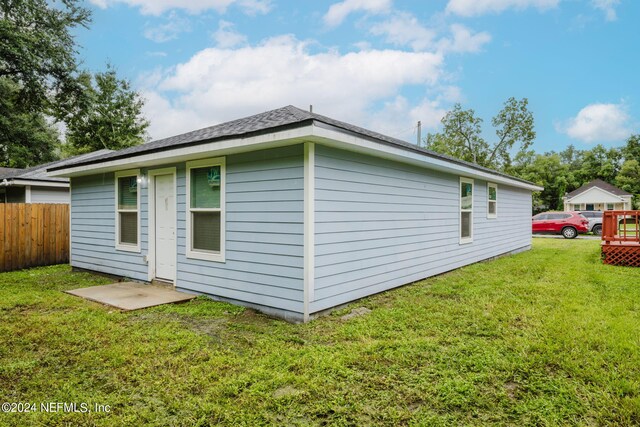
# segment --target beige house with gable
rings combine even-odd
[[[576,211],[580,210],[591,211],[620,210],[632,210],[632,194],[618,188],[600,179],[596,179],[565,195],[563,199],[565,211]]]

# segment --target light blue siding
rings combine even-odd
[[[318,145],[316,149],[315,212],[315,290],[310,312],[318,312],[375,293],[505,253],[528,248],[531,242],[531,191],[498,185],[498,218],[487,219],[487,181],[474,180],[473,211],[473,243],[459,245],[459,176],[447,174]]]
[[[69,188],[46,187],[36,186],[31,186],[31,203],[47,203],[64,204],[68,204],[70,199],[69,194]]]
[[[186,258],[186,182],[184,164],[178,171],[178,258],[177,287],[256,307],[269,312],[297,320],[302,319],[303,307],[303,178],[304,174],[302,145],[226,157],[226,259],[225,263]]]
[[[487,182],[476,179],[474,188],[473,243],[459,245],[459,176],[316,145],[315,172],[315,285],[309,313],[315,313],[350,301],[501,254],[528,248],[531,242],[530,223],[531,191],[498,185],[498,219],[487,219]],[[257,308],[263,311],[294,320],[302,320],[304,307],[304,158],[303,145],[226,156],[226,252],[225,263],[186,258],[186,163],[162,165],[153,168],[176,167],[177,200],[177,255],[176,288]],[[148,188],[141,188],[141,253],[115,250],[115,203],[114,173],[72,178],[71,262],[73,266],[145,281],[149,279],[149,266],[143,259],[148,253]]]
[[[142,256],[147,254],[148,242],[147,225],[148,221],[146,189],[141,189],[141,211],[140,215],[141,229],[141,253],[123,251],[115,249],[115,179],[113,173],[71,178],[71,266],[126,277],[137,280],[143,281],[148,279],[148,267]]]

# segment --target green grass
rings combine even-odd
[[[109,283],[106,278],[71,272],[67,265],[0,274],[0,402],[83,402],[111,405],[110,413],[0,413],[0,425],[103,425],[107,426],[308,425],[640,425],[640,269],[601,265],[598,241],[535,239],[533,251],[474,265],[360,301],[307,325],[293,325],[247,310],[201,297],[189,303],[124,313],[62,293],[65,289]],[[344,322],[341,316],[362,305],[373,312]]]

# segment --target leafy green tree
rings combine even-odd
[[[21,88],[19,84],[7,78],[0,78],[0,166],[7,167],[24,168],[52,161],[57,158],[55,151],[60,142],[58,131],[47,119],[44,114],[38,111],[34,111],[20,101]]]
[[[625,160],[636,160],[640,162],[640,133],[635,135],[631,135],[627,141],[625,146],[622,149],[622,154]]]
[[[131,89],[129,81],[117,77],[116,71],[109,65],[105,72],[99,73],[92,77],[86,73],[81,76],[80,80],[84,87],[84,95],[77,104],[76,111],[72,114],[67,122],[65,153],[70,154],[81,154],[101,149],[107,149],[116,150],[142,144],[145,140],[145,134],[149,124],[142,114],[144,102],[140,95]]]
[[[596,145],[593,149],[583,151],[579,159],[579,168],[574,172],[580,182],[579,185],[584,184],[594,179],[601,179],[609,183],[613,183],[617,174],[620,169],[621,157],[621,150],[614,148],[607,149],[601,145]]]
[[[28,109],[58,116],[65,114],[57,106],[68,104],[64,100],[76,96],[80,88],[75,78],[77,69],[76,54],[76,44],[71,30],[81,26],[86,27],[91,19],[89,10],[80,6],[81,0],[1,0],[0,5],[0,77],[6,77],[19,84],[19,99],[22,110]]]
[[[1,0],[0,5],[0,113],[0,166],[25,167],[53,160],[59,140],[57,131],[51,124],[52,118],[61,119],[66,115],[66,107],[73,104],[82,89],[76,79],[76,45],[72,33],[76,27],[88,25],[90,15],[88,10],[80,6],[81,0]]]
[[[640,161],[633,159],[624,162],[616,178],[615,184],[620,188],[632,194],[633,194],[633,202],[634,208],[638,208],[640,204]]]
[[[528,99],[517,100],[512,97],[505,102],[503,108],[492,120],[492,125],[495,129],[496,140],[491,144],[482,137],[482,119],[475,116],[474,109],[463,110],[461,105],[457,104],[442,118],[443,129],[442,133],[428,134],[426,138],[426,146],[431,150],[484,166],[508,172],[512,165],[512,153],[515,148],[517,152],[524,152],[529,148],[535,138],[533,114],[528,110]]]
[[[542,154],[535,154],[532,150],[523,155],[517,156],[512,172],[515,175],[545,188],[542,192],[534,192],[533,197],[533,203],[534,211],[538,212],[545,210],[557,210],[563,208],[562,198],[569,188],[575,186],[575,180],[567,165],[560,154],[554,152]]]

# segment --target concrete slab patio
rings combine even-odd
[[[165,304],[189,301],[197,296],[175,291],[167,287],[152,285],[148,285],[135,282],[121,282],[114,284],[77,289],[65,291],[66,293],[77,296],[96,302],[112,306],[125,311],[135,310]]]

